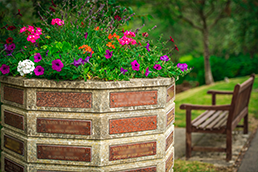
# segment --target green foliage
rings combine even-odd
[[[205,172],[203,171],[208,172],[218,172],[221,170],[216,170],[216,167],[214,165],[207,163],[200,162],[196,161],[184,161],[179,159],[174,161],[174,168],[173,166],[174,171],[179,172]]]
[[[249,75],[253,73],[258,73],[258,56],[253,57],[255,58],[251,58],[248,56],[244,55],[240,55],[238,56],[234,56],[227,59],[219,57],[213,56],[210,57],[210,60],[213,77],[214,77],[214,81],[220,81],[224,79],[225,77],[232,78],[236,77]],[[177,82],[177,84],[181,84],[184,80],[191,81],[198,81],[200,86],[205,84],[204,74],[205,76],[204,69],[204,62],[203,57],[198,57],[200,58],[194,58],[191,60],[185,59],[187,64],[192,67],[193,67],[192,71],[187,76],[180,78]],[[182,60],[182,62],[186,62],[185,61]]]

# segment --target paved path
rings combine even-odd
[[[258,172],[258,131],[257,131],[255,136],[252,141],[249,148],[245,154],[241,164],[238,170],[238,172]]]
[[[232,143],[232,160],[228,162],[226,162],[226,156],[225,152],[197,152],[193,151],[191,156],[190,161],[198,161],[210,163],[215,165],[216,166],[225,167],[229,167],[233,165],[234,165],[235,161],[237,158],[241,150],[247,141],[251,133],[247,134],[242,134],[242,131],[235,131],[233,132]],[[222,147],[226,147],[226,135],[224,134],[212,134],[196,133],[192,133],[192,144],[198,146],[203,146]],[[175,148],[175,159],[179,158],[185,160],[185,128],[175,128],[174,146]]]

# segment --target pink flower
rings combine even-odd
[[[53,60],[52,63],[52,69],[58,71],[59,73],[62,69],[64,65],[63,64],[60,59],[55,59],[57,60]]]
[[[158,64],[156,64],[152,67],[157,70],[161,70],[163,68]]]
[[[4,64],[0,67],[0,71],[4,74],[8,74],[10,71],[10,67],[8,65]]]
[[[25,27],[24,27],[20,29],[20,33],[24,32],[28,29]]]
[[[34,72],[36,76],[43,75],[44,73],[44,68],[41,66],[37,66],[34,70]]]
[[[27,41],[29,41],[33,43],[37,42],[36,41],[36,39],[35,35],[30,35],[27,37]]]
[[[26,29],[30,32],[34,33],[34,27],[32,26],[28,26],[28,29]]]
[[[42,34],[42,29],[40,28],[36,28],[36,33],[38,33]]]
[[[140,64],[136,61],[138,60],[133,60],[135,61],[131,62],[132,69],[138,71],[139,71]]]
[[[55,25],[56,21],[56,19],[52,19],[51,24],[54,25]]]
[[[40,53],[37,53],[34,57],[34,62],[36,62],[36,63],[41,61],[42,58]]]

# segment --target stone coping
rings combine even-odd
[[[130,79],[130,81],[99,81],[89,80],[86,82],[82,80],[80,81],[56,81],[44,79],[28,79],[23,77],[1,76],[0,77],[0,82],[19,86],[23,87],[27,87],[48,88],[62,88],[83,89],[105,89],[124,88],[128,88],[147,87],[168,86],[169,86],[175,82],[175,78],[144,78]]]

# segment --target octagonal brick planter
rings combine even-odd
[[[0,76],[1,88],[1,101],[3,104],[1,108],[1,116],[3,128],[1,132],[1,145],[2,149],[1,164],[2,171],[11,172],[45,172],[49,171],[66,172],[77,172],[81,171],[94,172],[155,172],[169,172],[173,171],[174,156],[174,149],[173,145],[174,135],[174,112],[175,83],[173,78],[135,79],[128,81],[109,81],[105,82],[101,81],[62,81],[58,82],[42,79],[28,79],[21,77],[12,77]]]

